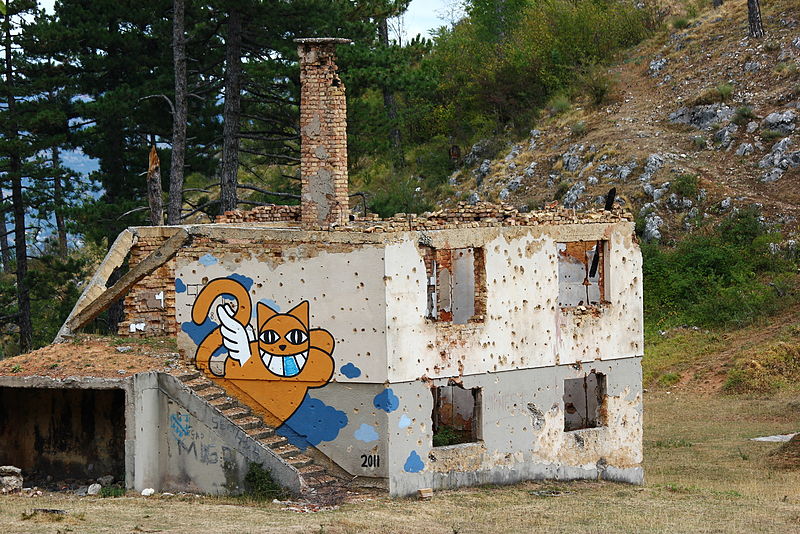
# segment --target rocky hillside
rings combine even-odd
[[[602,203],[609,188],[617,187],[620,202],[637,214],[644,239],[669,239],[733,210],[758,205],[768,221],[781,225],[788,235],[797,231],[800,212],[800,5],[797,0],[778,0],[762,6],[766,37],[758,40],[747,38],[747,2],[727,2],[721,8],[705,10],[684,29],[665,31],[627,53],[608,73],[614,84],[605,104],[593,106],[577,97],[568,109],[548,109],[528,138],[513,143],[495,159],[487,158],[489,142],[477,142],[464,159],[464,167],[450,177],[456,200],[502,200],[531,210],[555,199],[578,210]]]

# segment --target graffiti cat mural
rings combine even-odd
[[[284,314],[261,302],[257,303],[255,328],[251,325],[252,303],[247,289],[238,281],[230,278],[218,278],[208,283],[197,296],[192,309],[192,320],[197,326],[205,322],[215,300],[221,296],[235,300],[237,305],[235,311],[229,303],[218,304],[216,311],[220,325],[212,330],[199,344],[194,359],[198,369],[205,370],[224,381],[262,407],[266,421],[276,426],[288,420],[304,400],[308,389],[322,387],[330,381],[334,368],[334,338],[327,330],[309,327],[309,303],[305,300]]]

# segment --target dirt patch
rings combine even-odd
[[[106,337],[87,335],[78,335],[73,341],[50,345],[28,353],[0,361],[0,376],[46,376],[58,379],[75,376],[111,378],[118,378],[149,371],[174,371],[182,367],[174,338],[149,338],[141,340],[116,337]]]
[[[800,434],[797,434],[789,441],[780,446],[777,450],[770,455],[769,463],[776,467],[788,469],[800,470]]]

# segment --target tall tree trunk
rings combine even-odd
[[[173,225],[180,224],[183,201],[184,167],[185,163],[188,105],[185,24],[185,0],[173,0],[173,56],[175,83],[175,87],[172,138],[172,147],[169,184],[169,193],[167,215],[167,225]]]
[[[16,289],[18,305],[17,323],[19,330],[19,344],[21,352],[27,352],[31,349],[32,335],[30,296],[27,280],[28,267],[27,262],[27,247],[25,229],[25,207],[23,197],[23,193],[21,169],[21,158],[18,147],[12,147],[9,156],[9,162],[8,175],[11,180],[12,192],[12,207],[14,218],[14,240],[16,260]],[[16,119],[16,106],[14,90],[11,21],[11,15],[7,14],[5,18],[5,73],[7,93],[7,139],[16,140],[19,136]]]
[[[391,144],[394,149],[399,150],[401,146],[401,133],[397,124],[397,116],[398,118],[396,98],[393,91],[384,85],[383,90],[384,105],[390,124],[390,131],[389,136]],[[379,42],[383,48],[388,48],[389,44],[388,25],[387,18],[383,17],[378,20],[378,28]]]
[[[9,247],[5,210],[0,215],[0,258],[2,258],[2,271],[7,273],[11,271],[11,260],[10,245]],[[0,198],[4,204],[5,200],[0,194]]]
[[[748,0],[748,10],[749,32],[749,36],[755,38],[762,38],[765,34],[762,23],[760,7],[760,3],[759,0]]]
[[[236,209],[238,201],[237,196],[237,175],[239,163],[239,125],[241,101],[241,88],[242,66],[241,58],[242,40],[242,13],[235,7],[229,14],[226,39],[225,98],[223,116],[224,123],[223,132],[223,144],[222,169],[220,177],[220,199],[222,212]]]
[[[64,205],[59,148],[54,145],[51,150],[52,154],[52,163],[54,187],[54,212],[56,224],[59,254],[64,258],[67,256],[67,234],[65,224],[63,209]]]
[[[163,225],[162,187],[161,179],[160,162],[155,145],[153,145],[149,154],[149,161],[147,175],[148,201],[150,212],[150,224],[153,226],[159,226]]]

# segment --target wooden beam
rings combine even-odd
[[[161,246],[123,275],[112,287],[107,289],[72,318],[67,325],[69,331],[74,332],[90,322],[128,292],[133,286],[172,258],[177,252],[189,239],[189,233],[183,229],[179,230]]]

